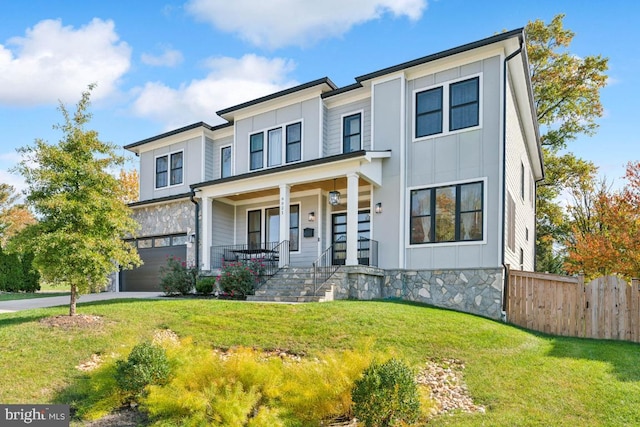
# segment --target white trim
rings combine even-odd
[[[281,166],[285,165],[298,163],[304,161],[304,118],[298,119],[282,123],[278,125],[262,128],[263,129],[248,132],[247,137],[248,144],[247,159],[247,171],[252,172]],[[286,160],[286,150],[287,146],[286,141],[286,130],[287,126],[291,125],[300,123],[300,160],[288,162]],[[268,166],[268,138],[269,132],[280,128],[282,132],[282,162],[277,165]],[[263,134],[263,165],[261,168],[251,169],[251,136],[256,135],[257,134]]]
[[[479,72],[443,82],[415,89],[412,91],[411,108],[411,142],[418,142],[451,135],[482,129],[483,127],[483,72]],[[455,130],[449,130],[450,122],[450,89],[451,85],[463,81],[473,79],[477,77],[478,81],[478,125]],[[416,94],[438,88],[442,88],[442,132],[421,137],[416,137]]]
[[[407,122],[406,117],[406,92],[407,86],[404,73],[401,78],[401,87],[400,118],[401,123],[399,139],[400,141],[400,178],[399,201],[399,206],[404,206],[405,202],[405,191],[402,190],[406,188],[407,178],[407,163],[405,143],[406,139],[406,126]],[[406,252],[403,247],[405,246],[408,240],[405,237],[403,230],[406,229],[406,215],[400,215],[398,235],[400,240],[398,246],[399,254],[398,263],[401,268],[406,268]]]
[[[321,97],[318,97],[319,107],[319,126],[318,149],[318,158],[323,157],[324,137],[324,124],[325,126],[324,119],[325,121],[324,112],[325,105]]]
[[[154,185],[154,191],[163,190],[183,186],[185,185],[185,168],[186,162],[185,153],[185,149],[181,149],[172,151],[154,156],[154,173],[153,177]],[[178,153],[182,153],[182,182],[178,184],[171,184],[171,156]],[[159,187],[157,185],[157,159],[161,157],[167,157],[167,185]]]
[[[205,172],[206,156],[206,138],[204,132],[202,132],[201,137],[201,153],[202,153],[200,165],[201,165],[201,171],[200,180],[202,181],[206,181],[205,177],[206,171]],[[212,139],[212,143],[213,145],[213,141]]]
[[[344,149],[344,118],[346,117],[353,116],[359,114],[360,116],[360,136],[359,149],[362,150],[364,144],[363,137],[364,133],[363,129],[364,121],[364,109],[356,110],[351,112],[340,115],[340,132],[339,137],[340,153],[345,154]]]
[[[418,244],[410,244],[410,227],[406,227],[403,234],[405,237],[405,249],[426,248],[431,248],[447,246],[456,246],[483,245],[487,244],[488,202],[488,176],[476,178],[438,183],[436,184],[422,185],[407,187],[406,192],[405,211],[403,217],[405,218],[411,215],[411,200],[410,193],[414,190],[421,190],[468,184],[482,182],[483,184],[483,240],[444,242],[434,242]]]

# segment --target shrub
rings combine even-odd
[[[395,359],[391,359],[387,362],[380,364],[375,363],[365,370],[363,377],[355,382],[352,394],[354,406],[354,415],[367,427],[384,427],[416,422],[420,414],[420,398],[416,382],[410,369],[403,363]]]
[[[246,296],[253,293],[255,286],[263,273],[265,265],[258,261],[249,260],[251,261],[242,261],[225,263],[218,278],[221,291],[226,294]]]
[[[24,252],[21,257],[22,281],[22,291],[27,292],[35,292],[40,290],[40,275],[37,269],[33,265],[34,256],[33,252]]]
[[[176,295],[180,294],[185,295],[190,294],[195,287],[197,270],[196,267],[188,266],[186,262],[172,256],[167,258],[167,261],[166,265],[160,268],[161,280],[160,286],[166,295]]]
[[[216,282],[216,278],[209,276],[202,276],[197,279],[196,286],[196,291],[202,294],[207,295],[212,293]]]
[[[152,344],[148,342],[144,342],[135,346],[128,357],[127,361],[118,361],[116,364],[116,380],[119,387],[123,390],[130,393],[135,396],[141,394],[146,386],[154,384],[158,385],[163,384],[168,380],[170,369],[169,362],[164,348]]]

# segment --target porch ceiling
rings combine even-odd
[[[334,190],[334,180],[332,179],[314,182],[291,185],[291,193],[302,191],[321,189],[326,192]],[[234,201],[239,201],[253,199],[258,197],[279,196],[279,187],[272,187],[274,188],[262,189],[255,191],[228,196],[227,199]],[[346,177],[335,178],[335,188],[343,192],[346,191],[347,181]],[[359,178],[359,186],[365,186],[370,184],[362,178]]]

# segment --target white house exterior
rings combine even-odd
[[[266,255],[286,249],[286,255],[273,258],[279,267],[309,267],[327,252],[332,264],[340,264],[337,298],[404,298],[499,318],[502,305],[505,266],[533,271],[535,255],[535,182],[543,179],[543,168],[522,28],[357,77],[356,83],[339,89],[327,77],[216,112],[227,123],[216,126],[198,123],[125,146],[140,157],[140,201],[130,205],[142,227],[136,241],[146,267],[121,274],[121,290],[144,290],[157,286],[157,268],[167,255],[184,257],[205,272],[216,271],[229,253],[244,254],[264,250]],[[340,192],[340,202],[331,201],[330,192]]]

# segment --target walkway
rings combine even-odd
[[[0,301],[0,314],[30,309],[69,305],[70,299],[69,295],[61,296],[37,298],[4,301]],[[126,298],[158,298],[165,294],[159,292],[104,292],[100,293],[81,295],[77,302],[80,303]]]

